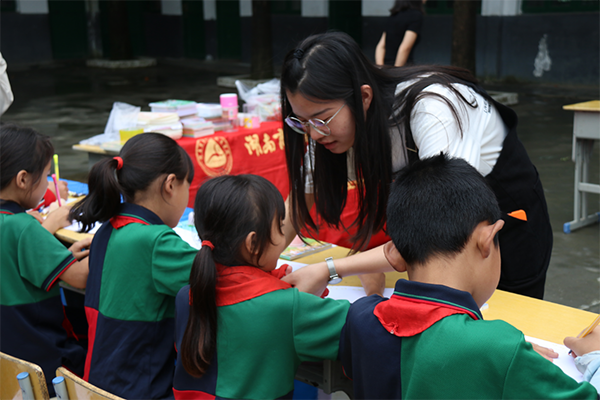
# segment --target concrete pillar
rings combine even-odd
[[[362,1],[362,16],[373,17],[383,17],[391,15],[389,11],[392,8],[395,2],[394,0],[369,0],[367,1]]]
[[[328,14],[329,8],[328,0],[302,0],[301,5],[301,13],[302,17],[328,17],[329,13]]]
[[[203,0],[203,5],[204,19],[208,21],[209,20],[216,20],[216,0]]]
[[[512,16],[521,14],[521,10],[522,0],[482,0],[481,11],[482,16]]]
[[[49,14],[48,0],[16,0],[16,12],[23,14]]]
[[[182,16],[182,4],[181,0],[161,0],[161,10],[163,15]]]
[[[252,0],[240,0],[240,16],[243,17],[252,17]]]

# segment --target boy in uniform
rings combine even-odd
[[[385,246],[386,257],[396,270],[408,273],[409,280],[398,280],[393,296],[389,299],[371,295],[356,301],[350,308],[340,341],[340,356],[346,374],[354,380],[355,398],[399,399],[404,398],[494,398],[581,398],[598,399],[597,389],[588,382],[578,383],[534,351],[520,331],[503,321],[483,321],[480,308],[491,297],[499,281],[501,261],[497,235],[504,223],[495,197],[482,176],[464,160],[440,155],[411,164],[400,172],[392,185],[387,211],[387,232],[393,240]],[[580,356],[575,361],[585,378],[593,382],[600,377],[600,327],[583,339],[567,338],[567,344]]]

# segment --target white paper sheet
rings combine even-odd
[[[574,362],[574,358],[568,354],[569,350],[565,345],[559,344],[554,343],[540,339],[527,336],[524,338],[529,342],[537,344],[544,347],[549,348],[553,350],[559,354],[559,357],[552,362],[561,368],[563,372],[579,382],[583,381],[583,376],[577,369]]]
[[[199,249],[201,248],[201,242],[199,238],[197,233],[194,231],[188,230],[178,226],[172,229],[180,236],[180,237],[194,248]]]

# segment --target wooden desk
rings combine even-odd
[[[54,234],[58,239],[66,243],[70,243],[71,244],[89,237],[93,238],[94,234],[85,233],[81,233],[73,231],[66,229],[60,229]]]
[[[600,194],[600,185],[589,183],[589,164],[595,140],[600,140],[600,100],[596,100],[586,102],[568,105],[562,108],[574,112],[573,144],[572,153],[572,158],[575,163],[574,196],[574,220],[567,222],[563,225],[564,234],[572,231],[599,221],[600,217],[600,212],[593,213],[588,215],[587,202],[587,193],[591,193]]]
[[[88,153],[88,170],[90,170],[94,164],[104,158],[111,158],[118,155],[120,153],[117,151],[107,150],[103,149],[99,146],[91,145],[77,144],[72,146],[72,149],[77,151],[84,152]]]
[[[596,314],[587,311],[503,291],[497,290],[487,302],[488,308],[482,311],[485,320],[504,320],[522,331],[525,335],[561,344],[566,336],[575,336],[596,318]],[[342,374],[341,361],[325,361],[320,363],[301,364],[296,375],[296,379],[320,388],[326,393],[343,390],[351,399],[353,395],[352,382]],[[343,258],[347,255],[348,249],[340,247],[335,247],[325,251],[295,260],[302,263],[313,263],[322,262],[325,257]],[[386,274],[386,287],[393,288],[397,279],[408,279],[406,273],[391,272]],[[340,285],[353,286],[361,286],[360,280],[355,276],[343,278]]]

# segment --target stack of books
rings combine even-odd
[[[137,126],[144,129],[144,132],[156,132],[164,134],[176,140],[182,137],[183,131],[183,126],[179,119],[179,115],[177,113],[169,112],[140,112],[138,115]]]
[[[279,258],[290,261],[299,258],[331,248],[333,246],[331,243],[321,242],[311,238],[304,238],[304,241],[298,240],[294,240],[282,253]]]
[[[220,103],[197,103],[197,116],[207,119],[222,118],[222,109]]]
[[[197,114],[197,102],[191,101],[170,99],[168,100],[159,102],[155,102],[148,104],[151,108],[152,112],[165,113],[176,113],[181,117],[195,115]]]
[[[204,136],[214,134],[215,130],[215,127],[213,123],[202,118],[198,117],[189,117],[181,120],[183,127],[183,136],[195,138]]]

